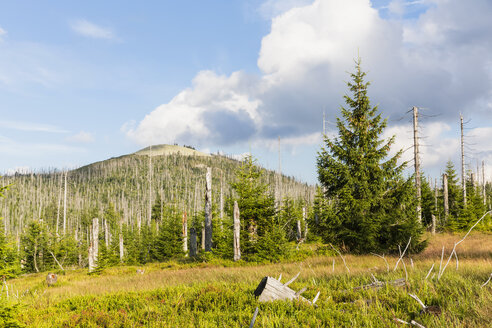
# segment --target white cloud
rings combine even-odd
[[[39,123],[27,122],[14,121],[4,120],[0,120],[0,127],[7,129],[11,129],[15,130],[33,132],[61,133],[67,133],[68,131],[53,125]]]
[[[95,141],[95,138],[93,134],[88,132],[82,131],[80,131],[80,132],[74,135],[67,137],[66,140],[70,142],[85,143],[91,143]]]
[[[141,144],[162,143],[185,143],[197,145],[224,144],[235,142],[232,138],[248,137],[255,132],[254,128],[256,124],[262,124],[257,112],[259,101],[250,98],[251,86],[247,76],[241,72],[235,72],[228,77],[218,75],[211,71],[202,71],[193,79],[193,87],[182,91],[167,104],[161,105],[143,119],[136,128],[132,128],[132,123],[126,124],[122,128],[127,134]],[[224,138],[225,134],[232,139]]]
[[[115,36],[112,30],[108,28],[100,26],[84,19],[80,19],[71,23],[70,26],[72,30],[81,35],[87,37],[99,39],[114,39]]]
[[[271,11],[279,14],[272,19],[271,31],[263,38],[257,64],[261,73],[255,77],[239,71],[226,76],[207,71],[197,73],[191,88],[182,91],[168,103],[161,105],[149,114],[134,128],[127,129],[127,135],[142,144],[158,142],[176,142],[214,148],[235,143],[254,142],[265,147],[275,142],[277,136],[296,145],[312,143],[320,129],[323,110],[327,111],[327,119],[334,122],[347,89],[348,72],[353,70],[353,59],[360,52],[363,70],[368,71],[367,80],[372,82],[368,95],[374,104],[379,103],[384,117],[401,117],[412,106],[430,107],[430,114],[441,114],[440,121],[431,118],[423,128],[428,136],[426,143],[433,145],[432,151],[422,146],[423,166],[439,165],[454,155],[455,138],[446,139],[450,125],[461,111],[469,116],[480,111],[485,120],[492,120],[492,112],[486,105],[492,103],[492,62],[489,55],[492,51],[492,19],[492,2],[484,0],[465,2],[459,0],[429,1],[425,11],[412,19],[383,18],[368,0],[316,0],[307,4],[302,1],[283,2],[274,0],[265,2],[262,8],[279,8]],[[403,14],[409,3],[393,2],[392,14]],[[404,128],[396,126],[389,130],[405,137]],[[406,141],[402,139],[398,143],[404,146]],[[413,0],[410,5],[423,3]]]

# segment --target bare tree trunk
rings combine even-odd
[[[485,175],[484,162],[482,159],[482,189],[483,205],[486,206],[486,194],[485,183]]]
[[[152,163],[151,159],[152,155],[152,145],[150,145],[149,160],[149,171],[148,175],[149,185],[149,195],[148,214],[148,219],[147,224],[150,226],[152,211]]]
[[[64,204],[63,223],[63,233],[65,236],[66,232],[66,223],[67,205],[67,177],[68,171],[65,172],[64,183]]]
[[[202,222],[202,226],[201,241],[201,249],[204,250],[205,250],[205,227],[203,223]]]
[[[188,234],[187,219],[187,215],[186,210],[183,214],[182,221],[182,227],[183,245],[183,251],[186,257],[187,255],[188,257]]]
[[[205,251],[208,252],[212,250],[212,170],[208,166],[206,176],[206,183],[205,206]]]
[[[466,187],[465,168],[465,163],[464,146],[464,142],[463,123],[463,117],[460,113],[461,131],[461,160],[462,178],[462,182],[463,200],[463,204],[465,208],[467,204],[466,193]]]
[[[417,195],[417,217],[419,222],[423,221],[422,220],[421,201],[421,185],[420,166],[419,149],[418,126],[418,108],[414,106],[413,109],[413,123],[414,133],[413,131],[414,137],[414,156],[415,178],[415,183]]]
[[[190,257],[196,257],[197,253],[197,237],[196,230],[193,228],[191,228],[190,231]]]
[[[36,272],[40,272],[39,271],[37,264],[37,258],[38,254],[37,249],[38,245],[37,244],[37,238],[35,238],[34,245],[34,250],[33,259],[34,267]]]
[[[90,233],[89,257],[89,272],[93,272],[96,267],[97,267],[98,257],[98,244],[99,226],[99,222],[98,218],[94,218],[91,226]]]
[[[436,218],[434,214],[431,214],[432,221],[431,232],[434,235],[436,231]]]
[[[104,219],[104,223],[105,237],[105,245],[107,249],[109,246],[109,233],[108,224],[106,219]]]
[[[59,226],[60,212],[61,202],[62,186],[63,186],[61,177],[63,176],[61,174],[59,181],[60,179],[60,185],[58,199],[57,213],[56,226],[56,234],[58,237]]]
[[[443,189],[444,205],[444,209],[445,221],[446,223],[449,215],[449,208],[448,189],[448,179],[447,174],[443,174]]]
[[[241,259],[240,242],[240,213],[237,201],[235,201],[234,204],[234,211],[233,216],[234,222],[233,229],[234,257],[234,261],[237,261]]]
[[[298,242],[302,237],[301,227],[301,223],[300,220],[297,220],[297,231],[296,238]]]
[[[303,214],[304,230],[304,239],[307,240],[308,228],[307,216],[307,212],[306,207],[303,207],[302,212],[303,210]]]
[[[119,240],[119,253],[120,261],[122,264],[124,257],[124,243],[123,234],[121,230],[120,229]]]

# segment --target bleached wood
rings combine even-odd
[[[392,271],[396,271],[397,268],[399,263],[402,259],[406,252],[409,246],[411,241],[411,237],[410,237],[406,247],[405,248],[403,252],[400,256],[396,264],[395,265],[394,270]]]
[[[490,281],[492,278],[492,273],[491,273],[488,279],[485,283],[481,285],[481,288],[485,287]]]
[[[241,256],[240,245],[240,213],[237,201],[235,201],[234,204],[233,221],[234,219],[233,226],[233,237],[234,257],[234,261],[236,261],[240,260]]]
[[[384,255],[385,254],[381,255],[374,253],[369,253],[371,254],[378,257],[382,258],[385,262],[387,268],[387,272],[389,272],[389,265]]]
[[[409,296],[416,300],[419,303],[423,310],[425,310],[427,307],[416,295],[412,294],[409,293]]]
[[[420,224],[422,220],[421,201],[421,187],[420,164],[419,150],[418,125],[418,107],[413,106],[413,123],[414,133],[413,131],[414,137],[414,159],[415,177],[415,181],[417,201],[417,217]]]
[[[299,276],[301,272],[298,272],[293,278],[283,285],[286,286],[287,286],[294,282]]]
[[[465,208],[467,206],[466,191],[465,167],[465,163],[464,144],[464,134],[463,129],[464,131],[463,122],[463,117],[460,113],[461,138],[461,162],[462,184],[463,200],[463,204]]]
[[[212,250],[212,169],[209,167],[207,167],[206,180],[205,206],[205,251],[208,252]]]
[[[424,280],[428,280],[427,279],[432,271],[434,267],[435,264],[433,263]]]
[[[345,266],[347,271],[350,273],[350,270],[347,265],[345,259],[339,251],[331,244],[330,245],[339,255],[342,259],[343,262]],[[334,264],[333,266],[333,271],[334,269]]]
[[[469,230],[462,239],[455,243],[452,251],[447,261],[445,266],[443,268],[441,272],[441,269],[438,276],[438,280],[441,278],[444,273],[444,272],[452,257],[455,253],[456,251],[456,247],[466,239],[466,238],[477,225],[481,222],[484,217],[491,213],[492,213],[492,209],[491,211],[487,211]],[[444,246],[443,249],[444,251]]]
[[[260,283],[255,291],[255,296],[257,296],[259,302],[266,302],[278,300],[293,300],[298,299],[307,302],[308,304],[312,304],[310,301],[301,296],[285,284],[283,284],[276,279],[271,277],[264,277]],[[302,293],[302,289],[300,292]]]
[[[449,206],[448,187],[448,179],[447,174],[443,174],[443,188],[444,208],[445,222],[447,222],[447,219],[449,215]]]
[[[260,308],[256,307],[253,317],[250,323],[249,328],[253,328],[257,315],[259,311],[259,309]]]

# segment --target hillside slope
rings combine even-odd
[[[149,148],[127,155],[98,162],[67,172],[66,205],[66,228],[70,233],[80,229],[82,220],[88,221],[90,216],[98,215],[102,217],[104,211],[110,207],[114,208],[125,224],[140,225],[150,220],[150,207],[162,198],[163,206],[177,212],[187,212],[189,216],[197,216],[203,209],[204,190],[206,167],[212,167],[213,205],[217,212],[221,212],[222,205],[227,206],[226,199],[232,195],[230,184],[234,179],[234,172],[241,162],[222,156],[205,154],[183,147],[164,145],[152,146],[152,156],[144,155],[150,153]],[[0,209],[0,215],[5,218],[5,230],[14,234],[21,233],[26,223],[33,219],[41,219],[48,224],[48,229],[59,230],[63,227],[65,196],[65,178],[63,172],[46,172],[48,173],[20,175],[1,177],[0,184],[12,184]],[[314,198],[314,187],[297,181],[291,177],[282,176],[281,195],[308,201]],[[272,171],[266,171],[265,178],[274,192],[278,182],[277,174]]]

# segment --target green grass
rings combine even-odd
[[[59,276],[59,282],[49,289],[44,282],[45,273],[26,276],[9,281],[10,303],[19,305],[17,320],[30,327],[247,327],[257,306],[260,310],[254,327],[402,327],[406,325],[395,322],[394,318],[417,321],[427,327],[492,327],[492,283],[484,287],[480,287],[492,272],[492,236],[484,234],[473,234],[457,249],[460,259],[458,271],[453,259],[440,280],[435,276],[424,279],[431,265],[435,264],[434,272],[438,271],[442,244],[449,245],[460,239],[458,235],[443,235],[431,239],[431,246],[421,255],[412,257],[415,266],[411,266],[409,258],[405,259],[409,279],[406,287],[386,287],[379,290],[350,290],[355,287],[372,282],[371,273],[381,282],[406,277],[401,265],[393,272],[397,258],[387,258],[391,269],[388,273],[384,261],[376,256],[345,256],[351,272],[347,273],[339,257],[315,256],[296,262],[260,265],[238,265],[230,262],[198,263],[158,263],[145,266],[145,275],[136,275],[136,267],[118,267],[106,269],[100,276],[88,276],[85,270],[73,270]],[[291,286],[295,291],[308,286],[303,296],[311,300],[320,290],[320,297],[315,307],[299,302],[258,303],[253,292],[263,276],[277,276],[282,272],[284,282],[301,270],[301,275]],[[440,316],[422,313],[418,304],[408,293],[416,294],[426,305],[439,305],[443,311]],[[335,270],[331,267],[335,258]]]

